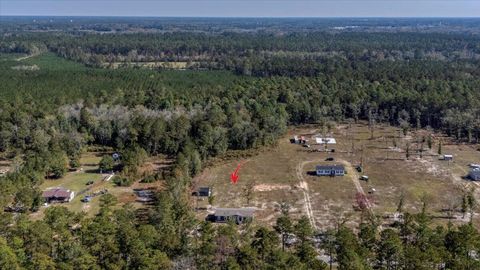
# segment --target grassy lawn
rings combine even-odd
[[[53,53],[45,53],[35,56],[26,59],[18,62],[18,63],[30,65],[37,65],[41,70],[56,71],[73,71],[86,70],[87,68],[83,64],[68,60],[57,56]]]
[[[84,195],[105,188],[113,188],[112,182],[103,182],[105,175],[97,173],[98,163],[101,158],[101,154],[89,152],[83,155],[80,161],[82,169],[75,172],[68,172],[63,178],[54,180],[45,180],[43,184],[40,187],[41,191],[52,187],[62,187],[71,190],[75,192],[75,197],[71,202],[59,205],[64,206],[73,211],[77,212],[84,211],[89,214],[93,214],[98,212],[99,204],[99,197],[95,197],[90,203],[87,204],[80,202]],[[94,184],[90,186],[85,185],[90,181],[94,181]],[[82,191],[84,194],[79,195]],[[91,189],[87,191],[88,187]]]

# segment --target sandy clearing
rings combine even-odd
[[[274,184],[260,184],[254,186],[254,191],[264,192],[276,190],[290,190],[291,188],[292,187],[288,185]]]

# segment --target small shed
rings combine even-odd
[[[212,188],[210,187],[199,187],[197,191],[195,191],[193,195],[195,196],[202,197],[210,197],[212,194]]]
[[[443,160],[448,161],[454,160],[453,159],[453,155],[449,154],[445,154],[444,156],[443,154]]]
[[[68,202],[72,201],[74,197],[74,192],[64,188],[60,187],[54,187],[56,188],[52,188],[45,190],[42,194],[42,198],[48,203],[57,202],[61,203]]]
[[[480,181],[480,169],[476,168],[474,169],[472,169],[469,173],[468,177],[472,180],[476,181]]]
[[[468,167],[471,167],[473,169],[477,168],[480,169],[480,164],[472,163],[468,165],[470,166]]]
[[[214,218],[214,222],[223,223],[227,223],[225,222],[231,221],[235,222],[237,224],[241,224],[248,221],[252,220],[255,212],[255,208],[217,208],[216,210],[215,208]]]
[[[317,165],[316,168],[316,175],[319,176],[341,176],[345,175],[345,169],[343,165]]]

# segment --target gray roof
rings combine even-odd
[[[480,177],[480,169],[474,169],[470,171],[469,175],[472,176]]]
[[[345,170],[344,166],[342,165],[317,165],[316,168],[316,170]]]
[[[57,188],[53,188],[45,190],[42,194],[42,197],[45,198],[68,198],[70,197],[71,191],[61,187],[55,187]]]
[[[217,208],[216,207],[214,216],[235,216],[235,215],[239,216],[248,217],[253,217],[254,211],[255,213],[255,208]]]

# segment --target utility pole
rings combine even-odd
[[[364,170],[363,165],[364,149],[364,145],[362,145],[361,148],[361,153],[360,166],[362,169],[362,173]]]

